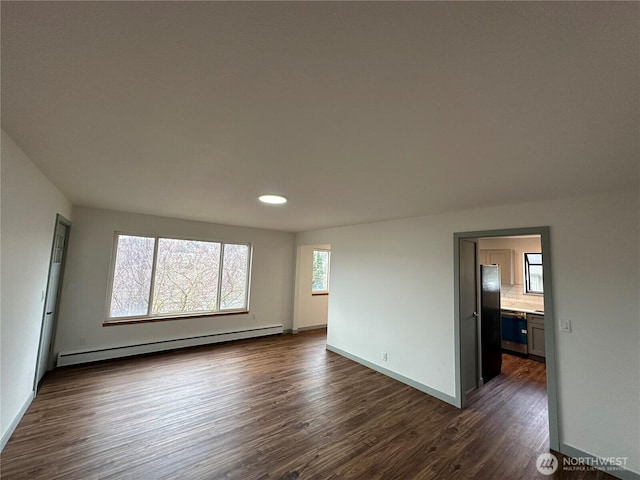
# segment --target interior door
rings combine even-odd
[[[478,343],[479,335],[478,329],[477,298],[477,263],[476,259],[477,241],[473,239],[460,239],[459,252],[460,286],[460,303],[459,310],[460,314],[461,382],[463,391],[467,393],[479,387]]]
[[[53,368],[53,361],[51,352],[57,318],[57,307],[59,295],[62,271],[66,252],[66,248],[69,226],[59,220],[57,221],[50,262],[49,275],[42,326],[36,373],[35,384],[36,388],[46,371]]]

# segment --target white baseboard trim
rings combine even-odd
[[[326,349],[363,365],[369,368],[392,378],[400,382],[410,386],[438,399],[457,407],[456,398],[451,396],[397,373],[349,353],[331,345],[327,344]]]
[[[594,455],[582,451],[561,441],[560,448],[560,453],[578,460],[583,459],[591,463],[586,466],[588,467],[592,466],[595,468],[603,471],[617,478],[624,480],[640,480],[640,474],[634,472],[630,470],[626,469],[624,465],[607,465],[607,462]]]
[[[125,357],[188,347],[205,345],[243,339],[252,338],[283,333],[283,325],[272,325],[263,327],[226,332],[207,335],[130,345],[59,353],[57,359],[57,366],[67,366]]]
[[[20,422],[27,410],[31,404],[35,396],[35,392],[33,390],[29,395],[16,415],[9,425],[6,431],[2,435],[0,442],[0,452],[2,451]]]
[[[291,331],[295,334],[299,332],[311,330],[320,329],[325,329],[327,328],[327,324],[321,324],[319,325],[307,326],[296,328],[295,328]]]

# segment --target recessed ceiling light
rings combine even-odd
[[[272,194],[266,194],[260,196],[259,199],[261,202],[271,204],[283,204],[287,202],[287,200],[284,196]]]

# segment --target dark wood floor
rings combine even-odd
[[[462,411],[331,352],[325,350],[325,332],[321,330],[243,341],[57,370],[48,374],[41,390],[0,456],[2,479],[142,479],[332,479],[343,478],[378,479],[522,478],[613,478],[599,472],[559,472],[549,477],[538,474],[535,463],[538,453],[548,451],[544,364],[505,355],[503,373],[471,397],[470,407]]]

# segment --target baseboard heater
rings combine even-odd
[[[259,337],[283,333],[283,325],[272,325],[263,327],[199,336],[122,346],[88,350],[65,352],[58,353],[57,366],[64,366],[80,364],[143,354],[196,346],[219,343],[228,341]]]

